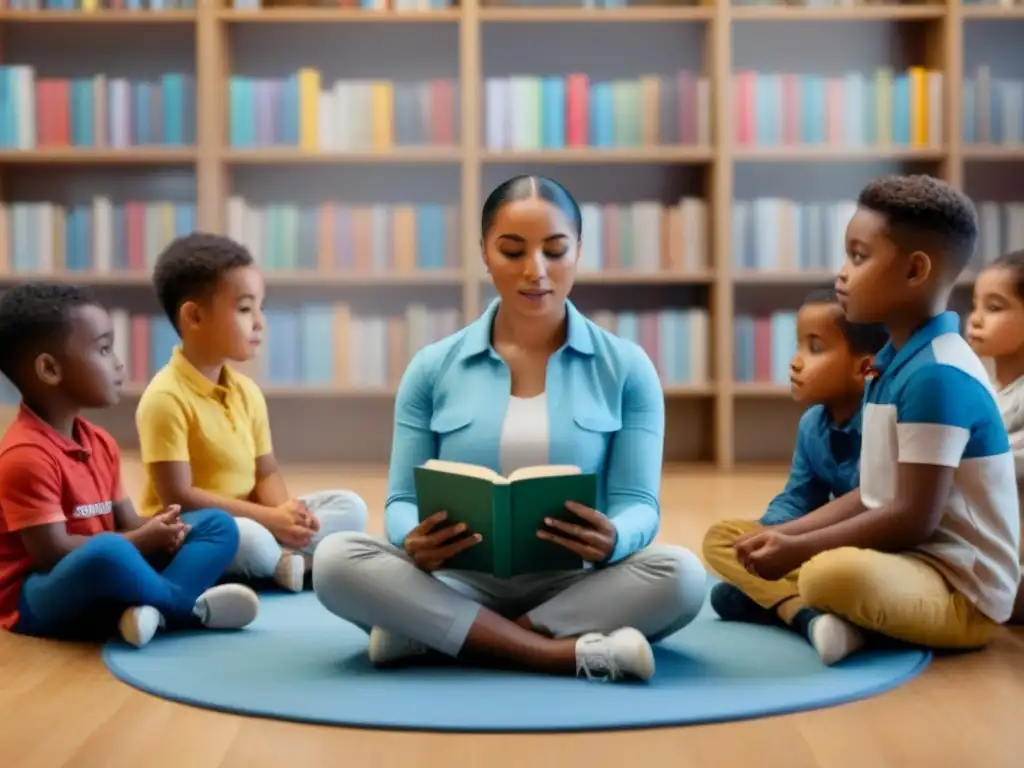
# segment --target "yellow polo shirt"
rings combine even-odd
[[[140,442],[141,459],[147,468],[140,515],[151,516],[164,508],[153,485],[150,464],[166,462],[188,462],[191,466],[194,487],[229,498],[248,499],[256,486],[256,458],[273,452],[266,401],[258,385],[250,378],[225,366],[220,384],[216,384],[201,374],[184,356],[179,347],[174,350],[170,362],[154,376],[141,397],[136,414],[136,424]]]

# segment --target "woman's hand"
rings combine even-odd
[[[439,525],[447,518],[447,511],[439,511],[424,520],[409,533],[403,543],[405,550],[420,569],[429,572],[438,569],[448,560],[457,554],[480,542],[482,538],[479,533],[466,535],[467,531],[465,524],[461,523],[434,530]]]
[[[600,512],[581,504],[569,501],[565,507],[580,518],[580,523],[570,523],[547,517],[544,522],[547,528],[542,528],[537,531],[538,538],[557,544],[575,553],[587,562],[598,563],[606,561],[611,555],[617,542],[617,531],[608,518]]]

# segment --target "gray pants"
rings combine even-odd
[[[302,552],[308,559],[323,540],[332,534],[344,531],[361,531],[365,529],[367,518],[367,505],[358,494],[344,489],[318,492],[300,497],[310,510],[320,520],[320,529]],[[249,518],[236,518],[239,531],[239,546],[234,558],[226,570],[226,574],[248,578],[271,578],[284,550],[269,529]]]
[[[403,550],[363,533],[338,533],[325,539],[314,554],[313,587],[320,602],[331,612],[367,631],[376,626],[404,635],[448,656],[457,656],[482,605],[514,621],[525,614],[537,630],[552,637],[574,637],[589,632],[606,633],[629,625],[655,642],[690,624],[702,607],[706,588],[706,571],[697,556],[681,547],[653,545],[607,568],[521,575],[507,580],[480,573],[461,571],[438,571],[432,574],[422,571]]]

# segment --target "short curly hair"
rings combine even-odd
[[[252,255],[244,246],[229,238],[217,235],[202,233],[193,233],[173,240],[158,257],[153,275],[153,283],[159,302],[176,331],[180,332],[178,313],[185,302],[205,300],[211,296],[221,278],[233,269],[251,266],[254,262]]]
[[[892,239],[905,252],[917,250],[938,254],[946,263],[954,279],[966,268],[974,253],[978,236],[978,225],[975,207],[968,197],[943,181],[924,174],[883,177],[870,183],[861,190],[857,203],[861,207],[881,215],[886,219]]]
[[[22,392],[27,382],[21,380],[26,361],[42,353],[55,351],[65,343],[71,330],[71,313],[78,307],[98,305],[96,297],[86,288],[74,285],[39,282],[31,282],[15,286],[0,295],[0,372]]]
[[[842,313],[837,320],[837,324],[851,351],[856,355],[876,355],[889,340],[889,334],[884,324],[874,323],[851,323]],[[811,292],[805,299],[802,305],[827,304],[841,308],[837,295],[833,289],[822,289]]]

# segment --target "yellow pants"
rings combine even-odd
[[[951,586],[937,570],[920,557],[847,547],[821,553],[779,581],[769,581],[750,575],[738,561],[732,548],[735,540],[761,527],[754,521],[723,521],[709,528],[703,543],[703,553],[706,561],[718,574],[764,608],[771,609],[797,596],[810,608],[840,616],[858,626],[908,643],[935,648],[962,649],[982,647],[988,643],[998,626]]]

